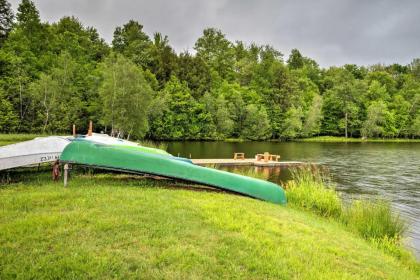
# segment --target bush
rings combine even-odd
[[[314,166],[309,165],[297,168],[291,170],[293,180],[288,182],[286,185],[286,190],[288,201],[291,204],[313,211],[318,214],[325,217],[340,217],[342,210],[342,203],[341,199],[336,191],[328,176],[318,168]]]
[[[367,239],[382,239],[384,238],[397,239],[401,237],[406,229],[406,225],[399,215],[394,215],[392,212],[391,206],[389,202],[380,200],[376,201],[366,200],[358,200],[351,203],[344,211],[342,217],[343,222],[356,231],[363,237]]]

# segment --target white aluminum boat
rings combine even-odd
[[[71,141],[72,137],[54,136],[50,136],[48,137],[39,137],[32,140],[18,143],[1,147],[0,148],[0,170],[8,169],[18,167],[32,165],[49,162],[52,162],[58,159],[64,149]]]

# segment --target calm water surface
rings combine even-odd
[[[276,142],[248,142],[236,143],[214,142],[168,142],[168,151],[174,155],[196,158],[231,158],[234,152],[245,152],[247,157],[252,157],[258,153],[268,152],[281,155],[281,160],[302,161],[318,163],[328,168],[337,185],[337,189],[346,200],[355,197],[381,197],[391,200],[393,206],[409,224],[409,230],[407,234],[409,245],[413,250],[419,259],[420,255],[420,143],[313,143],[291,142],[280,143]],[[270,180],[279,183],[290,178],[287,168],[269,167],[260,168],[261,172],[268,172]]]

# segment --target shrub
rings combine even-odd
[[[356,231],[363,237],[367,239],[381,239],[386,238],[397,239],[402,236],[406,229],[406,225],[399,215],[393,214],[390,203],[386,201],[380,200],[374,201],[365,199],[363,200],[358,200],[351,203],[344,211],[342,217],[343,222]]]
[[[287,197],[290,204],[298,206],[305,209],[313,211],[318,214],[325,217],[339,217],[342,211],[342,201],[338,194],[334,189],[334,186],[327,175],[317,167],[310,165],[292,169],[291,171],[293,180],[288,182],[286,186]]]

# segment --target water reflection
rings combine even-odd
[[[179,154],[184,157],[201,158],[231,158],[234,152],[245,152],[247,157],[252,157],[258,153],[268,152],[281,155],[281,160],[303,161],[318,163],[328,168],[337,188],[345,199],[350,199],[354,197],[381,197],[391,200],[393,206],[410,224],[408,235],[410,242],[416,253],[420,258],[420,143],[309,143],[289,142],[285,143],[275,142],[249,142],[235,143],[213,142],[168,142],[168,151],[175,155]],[[288,169],[257,167],[259,171],[266,173],[269,180],[280,184],[290,179],[290,173]]]

